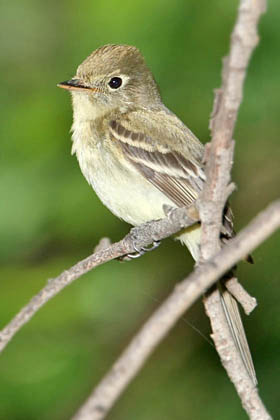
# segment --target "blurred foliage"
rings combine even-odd
[[[105,43],[124,43],[139,46],[159,83],[165,104],[179,115],[204,142],[209,139],[208,122],[213,100],[213,88],[220,86],[221,59],[228,51],[229,38],[238,5],[238,1],[206,0],[103,1],[81,1],[4,0],[1,4],[1,76],[0,229],[1,236],[0,249],[0,313],[2,327],[45,284],[46,280],[89,254],[102,236],[109,236],[114,240],[121,238],[128,229],[127,225],[116,219],[98,200],[80,173],[76,158],[70,155],[71,104],[68,94],[56,88],[56,83],[71,77],[77,66],[92,50]],[[177,282],[191,270],[193,264],[185,249],[169,239],[156,251],[130,263],[111,262],[86,275],[48,303],[14,339],[0,357],[0,418],[18,420],[69,419],[127,343],[132,335]],[[213,348],[206,339],[211,331],[199,301],[159,347],[107,418],[114,420],[143,419],[155,420],[188,418],[201,420],[246,418],[231,384],[223,371]],[[279,195],[279,69],[280,61],[279,2],[272,0],[260,26],[261,42],[253,57],[246,82],[244,98],[235,134],[236,150],[233,177],[239,188],[232,198],[237,230],[243,226],[268,203]],[[280,361],[279,350],[279,258],[280,236],[278,232],[254,253],[256,265],[240,264],[239,278],[259,301],[259,307],[245,322],[259,379],[260,393],[274,418],[280,418],[279,393]]]

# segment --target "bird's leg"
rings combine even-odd
[[[135,252],[130,253],[122,257],[118,258],[121,261],[128,261],[132,259],[138,258],[143,255],[147,252],[152,251],[158,247],[161,243],[159,240],[151,238],[151,228],[150,229],[151,222],[148,222],[141,225],[132,228],[128,235],[132,241],[132,245]],[[141,246],[141,243],[147,243],[151,239],[152,243],[151,245],[147,247]]]

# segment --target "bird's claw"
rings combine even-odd
[[[142,247],[141,249],[143,252],[143,254],[146,252],[152,251],[159,247],[159,246],[161,243],[161,241],[157,240],[158,241],[154,240],[152,245],[148,247]]]
[[[119,258],[120,261],[130,261],[131,259],[135,259],[140,257],[146,253],[147,252],[153,251],[155,249],[159,246],[161,242],[159,241],[153,241],[153,244],[149,247],[144,247],[138,248],[134,243],[133,246],[135,251],[136,252],[127,254],[124,256]]]

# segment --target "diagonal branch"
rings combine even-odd
[[[171,295],[144,326],[89,399],[74,419],[102,419],[129,382],[139,370],[151,352],[187,308],[212,284],[234,264],[251,251],[274,231],[280,224],[280,201],[276,202],[260,215],[220,252],[219,239],[223,209],[230,189],[230,172],[233,154],[233,145],[232,136],[239,106],[241,102],[243,84],[249,60],[258,40],[256,29],[258,21],[265,8],[265,0],[240,0],[238,18],[233,32],[229,57],[224,62],[222,87],[217,93],[211,126],[213,139],[208,150],[206,170],[207,182],[199,203],[199,210],[202,223],[202,263],[188,278],[178,285]],[[197,217],[189,214],[183,209],[178,209],[172,212],[174,218],[168,217],[160,221],[152,222],[135,230],[121,241],[95,253],[54,279],[32,299],[0,333],[0,351],[4,348],[19,329],[49,300],[67,285],[96,266],[115,258],[134,252],[135,247],[147,246],[154,240],[160,240],[173,234],[197,221]],[[224,365],[227,369],[238,391],[245,409],[252,419],[270,419],[259,397],[256,389],[244,374],[229,337],[224,326],[223,312],[216,294],[212,294],[206,301],[207,312],[210,317],[216,345]],[[184,213],[183,219],[180,210]]]
[[[99,420],[103,419],[128,384],[139,371],[152,352],[186,310],[222,275],[231,267],[260,244],[280,226],[280,200],[277,200],[261,213],[217,254],[207,262],[203,263],[184,280],[176,286],[174,290],[149,319],[135,336],[130,343],[75,416],[72,420]],[[258,394],[257,388],[251,386],[251,382],[244,381],[242,377],[243,372],[241,368],[241,381],[244,385],[243,391],[244,395],[243,400],[244,408],[251,414],[251,418],[257,420],[269,420],[271,416],[268,415]],[[238,358],[234,364],[236,373],[240,375]]]
[[[241,0],[237,20],[232,35],[229,55],[224,61],[222,76],[223,81],[222,88],[217,91],[211,123],[212,135],[211,145],[207,148],[207,159],[206,170],[207,182],[198,203],[202,228],[201,253],[201,267],[194,272],[193,276],[205,269],[208,260],[213,263],[213,258],[220,250],[220,234],[222,226],[222,216],[230,188],[230,175],[233,158],[234,143],[232,137],[238,111],[242,98],[243,84],[251,54],[258,43],[257,25],[261,15],[265,10],[266,0]],[[78,413],[74,420],[102,419],[122,390],[141,367],[144,361],[158,342],[167,332],[187,307],[185,292],[188,288],[188,283],[183,282],[174,292],[143,328],[100,384],[86,403]],[[205,299],[206,310],[211,320],[214,340],[224,366],[234,384],[241,399],[244,408],[252,419],[270,419],[258,395],[257,390],[246,371],[228,328],[218,292],[215,292]],[[177,307],[173,308],[173,298],[178,295]],[[225,249],[219,253],[219,257],[224,256]],[[159,317],[158,331],[156,327],[157,317]],[[214,263],[221,263],[223,259],[216,261],[214,257]],[[143,341],[141,354],[141,333]],[[197,279],[198,285],[203,280]],[[137,358],[140,351],[141,357]],[[183,284],[187,285],[185,290]]]
[[[196,208],[191,206],[187,209],[183,208],[169,210],[166,218],[157,221],[153,221],[131,229],[130,233],[120,241],[98,251],[61,273],[58,277],[49,280],[47,285],[24,306],[0,333],[0,352],[4,349],[9,342],[14,336],[35,314],[42,306],[55,296],[68,285],[81,276],[96,267],[109,261],[135,252],[135,248],[140,249],[149,245],[154,241],[159,241],[168,237],[178,232],[183,228],[188,227],[197,222],[197,212]]]

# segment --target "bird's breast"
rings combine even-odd
[[[82,172],[85,177],[103,203],[118,217],[133,225],[137,225],[152,220],[164,217],[163,209],[162,208],[163,204],[174,205],[169,199],[141,175],[128,160],[120,154],[103,139],[96,138],[96,133],[88,126],[80,127],[77,130],[74,123],[73,130],[73,147],[72,151],[76,154]]]

